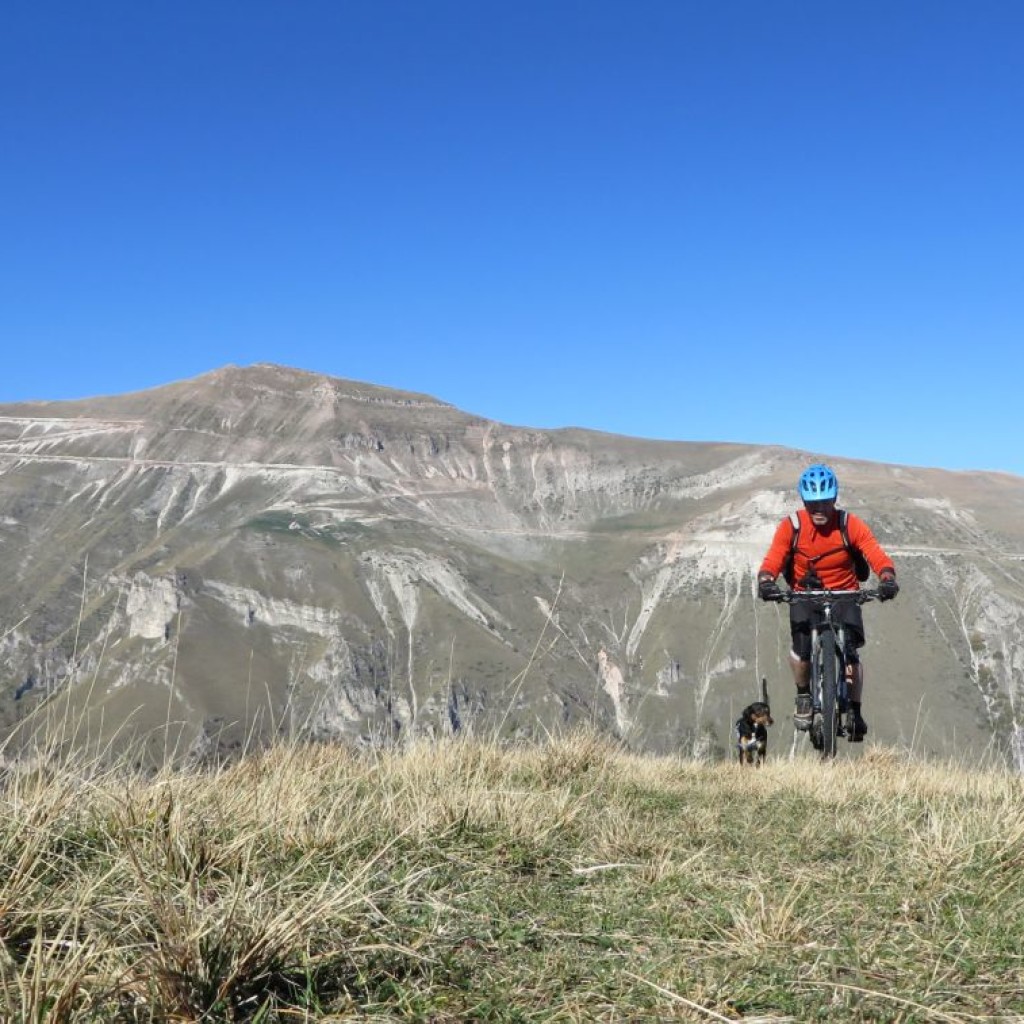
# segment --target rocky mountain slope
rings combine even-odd
[[[10,756],[39,733],[96,745],[138,743],[139,756],[202,756],[284,732],[376,742],[406,735],[468,729],[528,736],[586,720],[640,748],[716,754],[727,750],[732,722],[766,675],[779,717],[772,750],[792,749],[786,611],[755,600],[754,573],[777,521],[796,505],[795,480],[815,455],[781,448],[649,441],[584,431],[523,429],[472,416],[433,398],[267,365],[228,368],[150,391],[81,401],[0,406],[0,716]],[[824,454],[841,478],[841,505],[863,514],[897,562],[903,591],[895,603],[867,606],[867,711],[872,739],[945,755],[998,756],[1024,768],[1024,479],[992,473],[957,473],[849,461]]]

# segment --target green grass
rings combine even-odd
[[[1024,787],[1017,777],[910,760],[876,747],[852,762],[777,761],[759,770],[635,755],[591,734],[572,735],[517,748],[463,738],[370,753],[333,746],[278,746],[216,771],[138,777],[117,766],[42,764],[5,770],[0,815],[0,995],[4,1021],[787,1021],[1024,1021]]]

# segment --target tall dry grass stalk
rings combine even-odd
[[[125,767],[43,760],[4,771],[0,810],[0,989],[4,1021],[654,1021],[1024,1021],[1024,793],[1020,779],[1004,773],[925,763],[875,747],[855,763],[775,762],[760,770],[635,755],[590,732],[520,747],[457,738],[381,751],[283,744],[210,771],[167,771],[147,779]]]

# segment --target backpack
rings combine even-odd
[[[869,578],[871,570],[869,564],[863,554],[849,540],[847,529],[847,510],[838,509],[838,524],[844,549],[849,553],[853,560],[855,573],[858,581],[864,582]],[[794,583],[793,574],[794,561],[799,539],[801,525],[798,513],[794,511],[789,516],[792,527],[792,535],[790,549],[782,570],[782,574],[791,589]]]

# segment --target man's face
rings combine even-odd
[[[823,500],[821,501],[805,501],[804,504],[812,521],[816,527],[822,528],[828,525],[835,513],[835,500]]]

